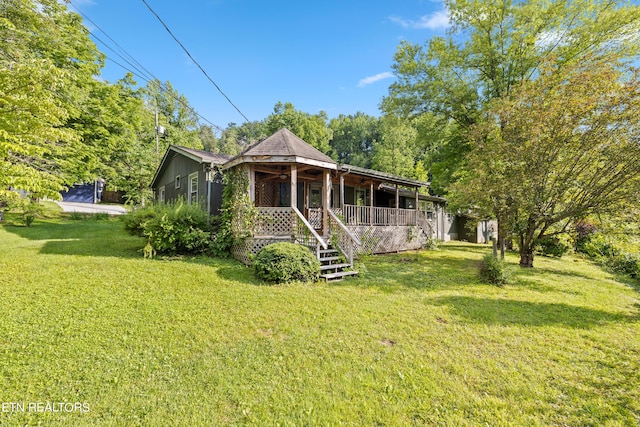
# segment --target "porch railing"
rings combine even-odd
[[[421,211],[413,209],[402,209],[366,206],[344,205],[342,212],[344,225],[367,225],[384,226],[395,225],[404,226],[419,225],[418,213]]]
[[[320,252],[320,248],[327,249],[328,245],[320,235],[315,231],[313,227],[296,207],[290,207],[294,214],[295,228],[294,238],[298,242],[305,245],[316,248],[316,254],[319,259]]]
[[[321,247],[325,249],[329,246],[300,212],[296,207],[257,207],[258,214],[254,237],[270,238],[275,237],[287,237],[301,244],[314,248],[318,254]]]
[[[336,244],[342,252],[348,258],[349,264],[353,266],[354,258],[356,252],[361,245],[361,241],[351,232],[333,211],[330,209],[328,210],[329,216],[329,225],[332,244]]]

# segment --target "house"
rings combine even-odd
[[[152,181],[151,186],[154,191],[156,200],[160,202],[176,200],[180,198],[190,203],[199,203],[205,208],[209,214],[218,215],[222,202],[222,181],[219,168],[229,160],[229,156],[179,146],[171,145],[164,155]]]
[[[268,244],[283,240],[301,243],[313,249],[321,260],[331,258],[328,265],[342,256],[348,261],[341,266],[352,265],[354,257],[362,253],[380,253],[402,251],[420,248],[431,238],[447,240],[455,223],[453,217],[445,213],[445,199],[426,194],[429,183],[401,177],[382,172],[349,165],[339,164],[286,129],[282,129],[269,137],[249,147],[233,158],[172,145],[166,153],[154,178],[152,186],[159,201],[172,200],[181,195],[191,202],[200,202],[206,197],[205,205],[210,213],[215,214],[220,210],[222,185],[218,172],[239,171],[248,179],[248,195],[256,209],[258,217],[251,237],[232,249],[234,257],[248,263],[248,254],[254,254]],[[349,274],[337,268],[331,274]],[[331,270],[330,266],[323,266],[323,270]]]
[[[60,192],[63,202],[88,203],[99,203],[102,199],[103,190],[106,182],[102,179],[99,179],[94,181],[86,183],[76,184],[64,191]]]

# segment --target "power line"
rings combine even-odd
[[[200,69],[207,78],[223,96],[235,109],[245,120],[246,122],[250,121],[239,109],[221,89],[202,67],[193,57],[189,51],[186,48],[172,32],[167,25],[145,0],[141,0],[145,5],[164,27],[166,30],[185,52],[196,66]]]
[[[140,78],[148,84],[152,80],[156,80],[159,85],[159,89],[193,113],[219,131],[224,133],[224,129],[210,121],[199,113],[191,106],[171,92],[162,81],[146,68],[121,46],[107,33],[88,16],[80,10],[77,6],[70,2],[71,6],[88,21],[92,24],[112,42],[126,56],[123,56],[101,39],[93,32],[87,30],[96,40],[114,53],[131,67],[138,71],[138,73],[127,67],[105,54],[106,58],[115,64],[127,71]]]

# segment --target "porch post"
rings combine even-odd
[[[374,210],[373,206],[374,202],[374,193],[373,195],[374,188],[373,179],[370,184],[370,198],[369,202],[370,210],[370,216],[369,214],[370,220],[370,225],[373,225],[373,216]]]
[[[345,206],[344,199],[344,175],[342,174],[340,174],[340,204],[342,211],[343,216],[344,214],[344,204]]]
[[[395,184],[395,225],[398,225],[399,221],[398,217],[399,213],[399,191],[398,184]]]
[[[249,172],[248,170],[249,178],[249,194],[251,202],[255,203],[255,170],[252,165],[249,165]]]
[[[416,212],[415,213],[415,223],[414,225],[418,226],[418,221],[419,201],[419,188],[420,187],[416,186],[415,191],[415,204],[414,208]]]
[[[327,168],[324,171],[324,185],[323,198],[322,202],[323,206],[322,225],[324,237],[328,236],[328,212],[330,200],[331,182],[330,172]]]
[[[291,187],[290,202],[292,207],[296,207],[297,209],[297,165],[293,164],[291,166],[291,178],[290,176],[291,183]]]

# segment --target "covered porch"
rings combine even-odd
[[[285,240],[307,245],[320,255],[321,251],[337,246],[351,264],[357,254],[401,251],[420,248],[432,236],[433,229],[424,211],[420,210],[420,188],[427,187],[427,183],[395,176],[377,171],[346,165],[340,165],[288,131],[284,129],[247,150],[226,164],[223,168],[244,167],[248,176],[249,197],[258,212],[252,239],[245,251],[256,253],[263,247],[273,242]]]

